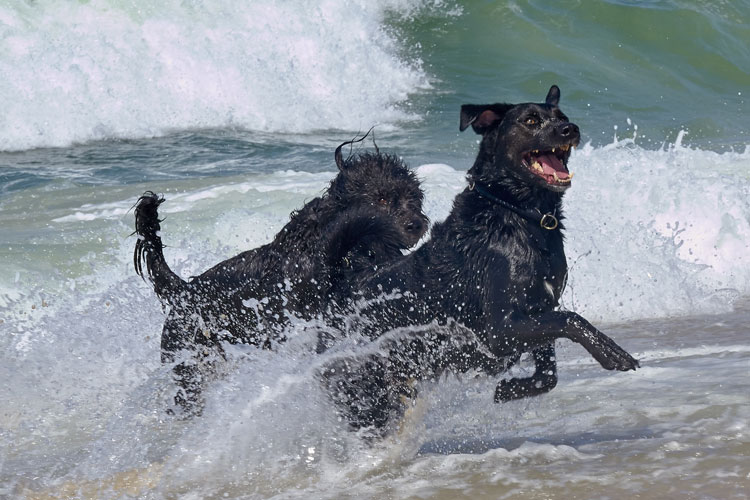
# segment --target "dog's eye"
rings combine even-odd
[[[384,198],[380,198],[378,203],[381,205],[387,205],[388,203],[388,201]]]
[[[526,125],[531,125],[529,126],[535,125],[538,123],[538,119],[534,117],[528,117],[525,121]]]

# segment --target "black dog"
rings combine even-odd
[[[174,363],[179,352],[188,351],[187,360],[175,366],[178,383],[184,391],[174,400],[184,408],[199,407],[202,376],[212,371],[210,358],[222,354],[221,341],[270,347],[274,341],[283,341],[283,332],[290,316],[307,319],[317,316],[327,307],[328,271],[338,265],[355,266],[374,266],[401,256],[401,250],[413,246],[426,231],[428,220],[422,211],[423,194],[415,175],[396,157],[378,152],[360,154],[344,159],[341,153],[343,147],[363,139],[347,142],[336,148],[335,159],[339,172],[323,195],[312,200],[291,215],[290,220],[272,242],[224,261],[198,276],[185,282],[170,269],[164,258],[157,209],[164,199],[148,191],[139,200],[135,208],[137,241],[134,254],[135,271],[143,277],[144,266],[159,298],[169,309],[161,338],[162,363]],[[339,220],[358,221],[357,228],[351,235],[361,243],[351,247],[347,257],[332,263],[325,251],[326,227],[339,224]],[[377,240],[368,239],[367,234],[377,235]]]
[[[517,360],[523,352],[532,352],[537,367],[533,377],[507,380],[498,386],[494,400],[503,401],[544,393],[557,385],[554,339],[567,338],[582,345],[605,369],[627,371],[639,366],[636,360],[577,313],[557,310],[568,272],[563,245],[561,201],[564,191],[570,186],[572,174],[566,169],[570,152],[580,141],[579,129],[559,110],[559,88],[552,86],[544,103],[467,105],[461,109],[460,131],[471,125],[482,138],[478,156],[468,174],[469,186],[455,198],[449,218],[433,227],[430,240],[413,253],[377,271],[361,273],[353,288],[362,290],[351,303],[361,304],[352,316],[360,320],[358,327],[368,337],[379,339],[368,354],[337,359],[322,369],[323,380],[353,429],[373,426],[382,430],[405,410],[406,399],[414,396],[413,382],[435,377],[446,370],[461,372],[480,370],[495,375]],[[332,248],[347,248],[346,234],[332,235]]]

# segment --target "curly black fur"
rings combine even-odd
[[[497,375],[524,352],[532,351],[537,370],[531,378],[506,380],[496,389],[496,402],[541,394],[551,389],[557,382],[554,341],[564,337],[581,344],[606,370],[631,370],[639,366],[637,361],[578,314],[557,310],[568,270],[563,245],[561,199],[567,184],[535,172],[527,160],[531,151],[557,152],[566,164],[568,150],[579,143],[579,131],[558,108],[559,88],[552,86],[545,103],[472,105],[462,107],[461,131],[471,125],[482,138],[477,159],[468,173],[469,186],[455,198],[452,211],[445,221],[433,227],[430,240],[413,253],[377,270],[361,273],[348,288],[360,292],[352,295],[352,312],[360,321],[359,329],[372,339],[398,328],[399,336],[384,343],[376,354],[365,354],[335,361],[322,370],[323,379],[341,411],[353,428],[372,427],[386,429],[388,423],[405,410],[400,396],[410,392],[414,381],[432,378],[445,371],[462,372],[474,369]],[[559,223],[555,229],[544,229],[540,223],[542,214],[554,215]],[[371,304],[361,309],[362,300]],[[393,295],[385,301],[384,292]]]
[[[274,342],[284,341],[283,333],[290,316],[308,319],[319,315],[327,308],[331,274],[338,267],[376,266],[401,255],[401,250],[414,245],[426,231],[428,220],[422,211],[423,194],[415,175],[398,157],[379,153],[363,153],[343,159],[341,147],[356,141],[349,141],[336,149],[336,162],[340,170],[324,193],[291,214],[290,220],[271,242],[221,262],[200,275],[185,281],[170,270],[164,259],[157,208],[165,200],[151,192],[145,192],[136,205],[136,231],[139,237],[134,254],[135,271],[143,277],[144,266],[158,296],[169,309],[162,335],[162,362],[173,363],[181,351],[189,350],[191,359],[176,368],[178,382],[184,391],[178,402],[187,407],[199,406],[200,378],[196,369],[208,363],[202,360],[222,355],[220,341],[271,347]],[[329,228],[366,221],[366,228],[375,224],[389,235],[365,244],[344,240],[334,243],[328,238]]]

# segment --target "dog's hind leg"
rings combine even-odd
[[[393,426],[400,421],[408,407],[408,402],[414,398],[414,389],[406,383],[401,383],[400,377],[394,375],[394,369],[384,355],[368,355],[346,358],[340,358],[327,363],[320,372],[322,381],[342,418],[347,421],[351,430],[367,429],[372,436],[382,436],[393,430]]]
[[[535,396],[548,392],[556,386],[557,382],[557,373],[554,342],[536,349],[532,351],[535,364],[535,372],[531,377],[523,378],[515,378],[501,381],[496,388],[494,399],[496,403],[504,402],[516,399]]]
[[[172,369],[174,381],[178,387],[178,391],[174,398],[175,405],[180,408],[183,418],[201,414],[204,404],[202,390],[206,379],[216,372],[216,362],[224,359],[224,352],[219,343],[211,336],[205,335],[201,319],[196,315],[183,310],[178,313],[172,311],[168,317],[163,328],[161,342],[161,363],[175,363]]]

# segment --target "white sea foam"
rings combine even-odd
[[[573,156],[570,165],[577,175],[565,199],[568,261],[571,266],[569,284],[564,299],[565,304],[593,318],[612,320],[666,316],[726,310],[735,298],[750,293],[750,254],[746,251],[750,237],[750,182],[746,173],[750,165],[750,153],[715,153],[676,145],[652,152],[629,143],[617,143],[603,148],[585,147]]]
[[[43,146],[57,146],[110,137],[150,137],[178,128],[237,127],[262,131],[307,132],[324,129],[358,130],[378,122],[384,131],[398,122],[416,117],[398,106],[409,94],[430,85],[417,57],[403,58],[404,50],[382,24],[389,13],[410,17],[426,6],[442,2],[388,0],[379,2],[328,0],[262,1],[238,3],[225,0],[210,2],[163,2],[99,0],[75,2],[56,1],[0,5],[0,20],[4,26],[0,49],[0,99],[4,104],[0,124],[0,150],[18,150]]]

